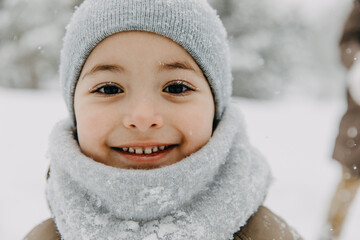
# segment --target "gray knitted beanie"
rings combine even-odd
[[[64,39],[60,62],[60,79],[64,97],[69,111],[74,121],[74,106],[73,106],[75,87],[85,61],[97,44],[107,37],[118,32],[135,30],[153,32],[171,39],[179,44],[190,54],[200,67],[208,81],[212,90],[215,101],[216,120],[220,120],[223,112],[231,96],[231,86],[232,78],[229,60],[229,55],[226,31],[224,27],[216,13],[205,0],[85,0],[76,10],[68,26]]]

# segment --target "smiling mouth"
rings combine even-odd
[[[139,155],[152,155],[164,152],[169,149],[175,146],[176,145],[162,145],[162,146],[136,147],[114,147],[114,149],[121,152],[126,154]]]

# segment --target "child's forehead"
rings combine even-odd
[[[123,31],[115,33],[107,37],[95,46],[95,49],[102,45],[109,44],[117,45],[118,46],[122,44],[129,46],[138,45],[145,46],[149,49],[155,46],[160,46],[174,49],[175,50],[186,52],[190,56],[191,56],[180,44],[167,37],[153,32],[145,31],[132,30],[130,31]]]
[[[189,53],[180,45],[169,38],[163,36],[155,33],[142,31],[128,31],[126,32],[122,32],[116,33],[106,38],[97,45],[93,50],[86,61],[90,61],[93,64],[97,64],[107,62],[110,60],[118,60],[124,64],[131,62],[140,62],[151,61],[160,71],[165,70],[177,70],[175,69],[189,70],[202,73],[202,71],[197,63]]]

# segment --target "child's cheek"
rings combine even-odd
[[[108,129],[111,125],[109,122],[109,118],[104,117],[102,112],[83,107],[83,109],[87,111],[79,111],[77,117],[77,125],[78,137],[81,149],[86,151],[93,152],[98,151],[98,153],[101,153],[101,149],[106,143],[106,138]]]
[[[184,142],[186,150],[186,155],[189,155],[194,152],[198,150],[207,143],[210,138],[212,134],[213,111],[211,105],[194,105],[186,110],[188,110],[186,114],[180,114],[184,117],[179,117],[179,122],[182,126],[182,132],[184,136]]]

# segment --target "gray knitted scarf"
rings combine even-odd
[[[176,164],[153,170],[131,170],[114,168],[97,162],[82,154],[72,132],[70,120],[58,123],[50,136],[49,155],[51,159],[51,169],[46,192],[48,201],[57,227],[63,239],[68,240],[95,239],[118,240],[180,240],[201,239],[224,240],[233,239],[233,234],[240,229],[263,202],[271,178],[268,165],[262,156],[248,143],[241,118],[234,107],[228,107],[209,142],[201,149]]]

